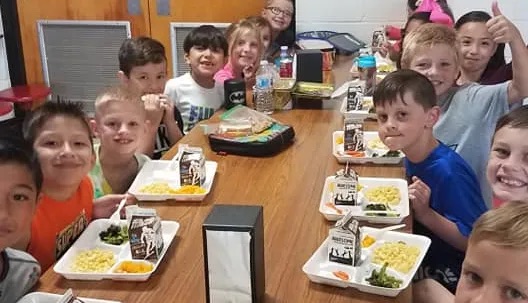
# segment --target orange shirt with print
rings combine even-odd
[[[32,221],[30,242],[28,248],[28,252],[38,260],[41,266],[43,272],[55,263],[67,250],[84,230],[92,219],[93,207],[93,191],[92,184],[89,178],[85,177],[81,182],[75,194],[65,201],[57,201],[43,194],[38,204]]]

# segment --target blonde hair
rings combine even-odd
[[[436,45],[442,44],[446,45],[452,49],[456,64],[458,64],[458,57],[456,49],[456,32],[451,28],[444,25],[431,23],[427,23],[420,26],[404,37],[402,50],[403,49],[401,60],[401,67],[405,69],[410,68],[411,61],[416,55],[420,51],[424,48],[430,48]]]
[[[523,249],[528,248],[528,201],[512,201],[504,204],[500,207],[489,211],[485,213],[475,222],[472,233],[469,238],[469,243],[476,243],[485,240],[490,241],[496,245],[501,247],[517,249]]]
[[[95,115],[96,119],[101,118],[105,109],[107,108],[109,104],[116,102],[125,102],[136,106],[139,113],[144,114],[145,112],[144,107],[141,101],[141,95],[137,92],[126,88],[122,86],[114,86],[105,89],[98,95],[95,101]]]
[[[252,22],[247,19],[241,19],[240,21],[233,23],[227,28],[226,33],[226,37],[228,41],[229,48],[228,49],[229,56],[230,58],[234,47],[239,39],[244,35],[252,32],[255,36],[258,44],[258,48],[257,61],[261,57],[263,50],[263,46],[261,41],[261,37],[260,30],[258,25]]]

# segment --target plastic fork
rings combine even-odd
[[[120,221],[120,213],[122,209],[126,202],[128,195],[126,194],[124,198],[120,201],[116,210],[110,217],[109,219],[110,223],[114,225],[118,225]]]
[[[376,231],[371,232],[371,237],[373,237],[375,239],[379,239],[385,232],[395,230],[402,228],[406,226],[406,224],[397,224],[399,225],[394,225],[385,227],[380,229],[374,230]]]

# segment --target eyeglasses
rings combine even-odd
[[[282,13],[284,17],[286,17],[291,18],[293,14],[292,12],[285,10],[283,10],[277,7],[266,7],[266,9],[270,10],[274,15],[278,15]]]

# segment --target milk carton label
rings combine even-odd
[[[335,205],[346,205],[353,206],[358,205],[358,176],[356,172],[347,166],[345,169],[338,172],[335,179],[335,187],[333,196]]]
[[[352,212],[348,212],[341,220],[337,222],[335,227],[331,229],[329,233],[330,239],[328,247],[328,251],[329,261],[354,266],[358,266],[361,259],[361,234],[358,221],[352,218]]]
[[[160,219],[156,216],[144,215],[132,215],[129,222],[129,237],[131,253],[133,259],[152,260],[158,260],[163,249],[163,239]]]
[[[179,163],[180,173],[180,182],[181,186],[187,185],[191,185],[202,186],[205,182],[206,175],[205,166],[205,158],[203,152],[201,148],[197,148],[185,147],[180,153],[180,159]]]
[[[363,124],[361,120],[351,119],[345,119],[344,126],[344,151],[365,151],[364,145],[363,135]]]
[[[362,110],[363,108],[363,95],[361,86],[352,86],[348,88],[347,99],[347,111],[353,111]]]

